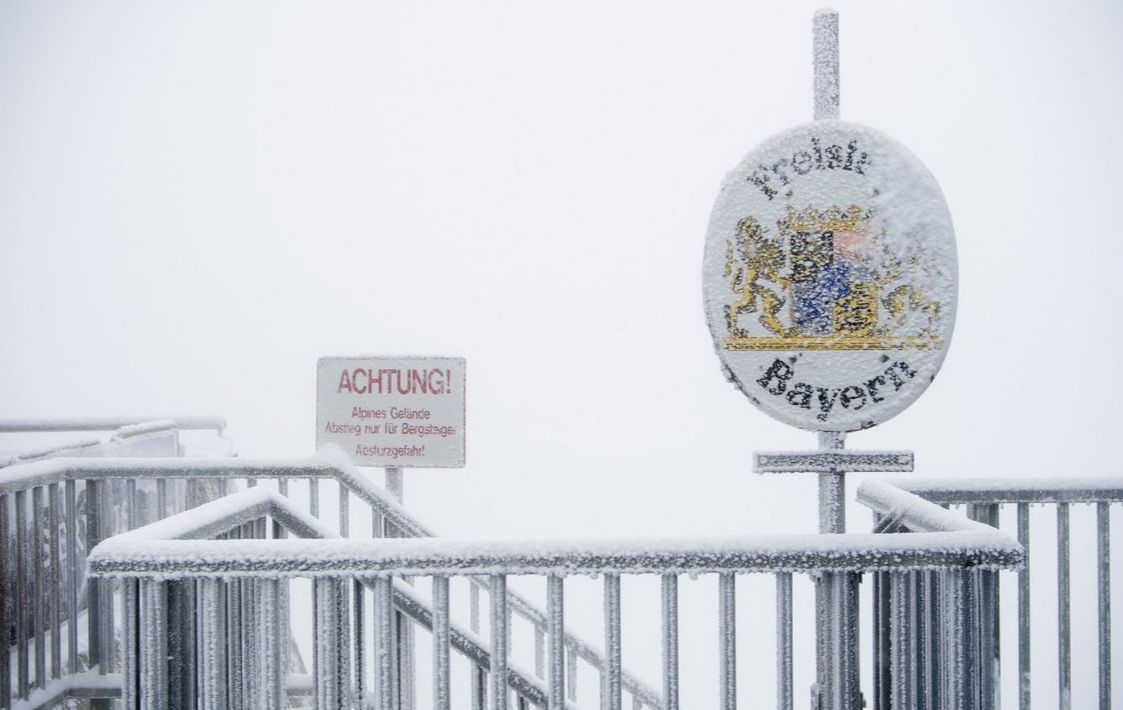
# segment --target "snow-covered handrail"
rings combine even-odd
[[[226,427],[225,418],[213,416],[149,416],[147,417],[101,417],[79,418],[38,418],[0,419],[0,433],[94,432],[99,431],[111,431],[130,426],[158,421],[170,420],[174,422],[175,428],[183,430],[213,430],[221,433]]]
[[[319,521],[296,508],[288,498],[262,488],[252,488],[225,497],[113,537],[94,548],[89,559],[94,560],[107,549],[111,555],[114,549],[141,549],[151,542],[182,543],[178,548],[182,553],[189,544],[197,549],[221,546],[265,544],[274,547],[284,547],[293,542],[320,543],[339,542],[340,538]],[[426,601],[405,583],[395,581],[391,587],[394,606],[425,628],[433,630],[435,613]],[[270,517],[304,540],[217,540],[212,539],[265,517]],[[480,666],[487,668],[492,660],[489,647],[473,633],[449,621],[450,645]],[[545,686],[530,673],[508,662],[508,686],[537,705],[545,704],[547,692]],[[152,579],[132,569],[96,570],[90,561],[90,576],[118,576],[136,579]],[[194,572],[165,575],[177,579],[200,576]],[[357,575],[361,582],[369,586],[374,582],[367,575]],[[275,575],[256,573],[255,578],[274,578]],[[228,580],[232,575],[221,573]]]
[[[1017,545],[1016,541],[992,527],[966,518],[950,511],[914,493],[883,481],[865,481],[858,488],[856,496],[858,502],[904,526],[912,532],[949,532],[971,533],[978,536],[993,538],[996,543],[1001,540],[1006,544]]]
[[[929,480],[919,479],[904,481],[894,484],[929,501],[946,504],[983,503],[991,504],[1006,503],[1094,503],[1123,501],[1123,476],[1093,477],[1059,477],[952,479]]]

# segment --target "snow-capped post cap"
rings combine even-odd
[[[755,405],[780,421],[808,430],[844,432],[867,428],[891,418],[916,400],[936,375],[950,344],[957,301],[957,264],[951,217],[935,179],[911,152],[891,138],[868,127],[836,120],[820,120],[784,131],[758,146],[726,177],[711,214],[704,255],[703,280],[706,316],[718,356],[735,384]]]

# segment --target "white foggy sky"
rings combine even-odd
[[[810,118],[810,20],[815,3],[689,3],[86,3],[4,2],[0,10],[0,417],[203,412],[223,415],[242,455],[304,455],[314,446],[314,363],[320,355],[442,354],[468,359],[468,467],[407,473],[409,503],[442,532],[479,535],[560,535],[578,526],[585,534],[722,533],[814,530],[814,482],[808,477],[759,477],[749,473],[751,451],[812,446],[815,437],[771,421],[722,379],[702,314],[700,272],[705,227],[722,177],[746,151],[773,133]],[[928,165],[945,192],[957,230],[961,283],[957,329],[942,373],[918,403],[889,423],[849,437],[853,448],[912,448],[923,476],[1113,473],[1121,380],[1119,208],[1123,58],[1114,35],[1123,13],[1114,3],[842,3],[842,117],[882,129],[907,145]],[[866,529],[865,511],[852,511],[851,527]]]

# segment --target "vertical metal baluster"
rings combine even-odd
[[[777,573],[776,578],[776,627],[777,657],[777,710],[793,710],[793,650],[792,627],[792,577],[790,573]]]
[[[341,537],[349,537],[349,512],[350,508],[349,491],[341,480],[338,484],[339,506],[339,529]]]
[[[354,624],[354,651],[356,704],[361,708],[366,708],[366,696],[367,660],[365,650],[365,602],[366,588],[362,581],[354,579],[353,584]]]
[[[724,710],[735,710],[737,704],[736,681],[736,603],[735,576],[730,573],[721,573],[719,577],[719,661],[720,707]]]
[[[450,652],[449,586],[449,577],[435,575],[432,579],[433,623],[432,627],[434,676],[433,703],[436,710],[451,710]]]
[[[12,619],[12,611],[11,607],[13,574],[11,566],[11,535],[9,519],[9,495],[0,495],[0,632],[3,642],[0,646],[0,708],[7,710],[11,705],[11,662],[10,650]]]
[[[905,665],[907,609],[907,599],[905,591],[905,578],[903,572],[891,572],[889,576],[890,600],[889,614],[890,626],[890,708],[908,708]]]
[[[333,620],[331,612],[333,607],[327,588],[330,580],[316,577],[313,581],[314,615],[316,620],[315,627],[313,662],[314,704],[316,708],[334,708],[338,703],[332,685],[333,671],[331,667],[333,655],[331,647],[334,641],[331,632]]]
[[[319,518],[319,480],[315,478],[308,478],[309,492],[309,506],[312,517]]]
[[[1068,710],[1071,706],[1071,638],[1070,615],[1070,579],[1069,562],[1070,556],[1069,517],[1070,507],[1068,503],[1057,503],[1058,590],[1058,667],[1059,705],[1062,710]]]
[[[35,687],[45,688],[48,676],[46,665],[46,628],[47,592],[44,576],[45,561],[44,556],[44,542],[43,488],[35,485],[32,489],[32,525],[30,541],[34,551],[30,558],[32,565],[33,597],[33,623],[35,639]]]
[[[219,652],[227,637],[227,631],[218,627],[217,622],[220,591],[218,579],[201,579],[200,583],[199,596],[200,611],[199,638],[199,660],[198,664],[200,685],[198,693],[199,704],[202,710],[214,710],[220,707],[225,700],[224,694],[219,693],[219,678],[224,674]]]
[[[98,667],[100,673],[104,674],[105,670],[101,660],[100,587],[104,581],[93,577],[87,579],[87,593],[88,648],[89,668]],[[102,524],[102,512],[100,503],[101,493],[101,482],[92,479],[86,481],[86,555],[90,552],[101,539],[99,529]]]
[[[507,710],[507,678],[508,652],[506,576],[501,574],[490,575],[489,594],[490,608],[491,672],[491,710]]]
[[[156,519],[161,519],[169,514],[168,507],[168,498],[167,491],[168,483],[167,479],[161,478],[156,479],[156,496],[157,502]]]
[[[569,701],[576,702],[577,696],[578,679],[577,672],[577,663],[578,657],[575,648],[571,646],[567,649],[566,658],[566,673],[567,697]]]
[[[393,697],[392,692],[394,667],[391,652],[393,641],[394,623],[392,589],[392,578],[383,576],[374,578],[374,601],[373,606],[375,643],[376,653],[375,662],[377,710],[393,710]]]
[[[471,668],[471,694],[472,710],[482,710],[486,703],[486,670],[473,664]],[[470,613],[469,618],[470,630],[478,636],[481,631],[480,587],[473,579],[469,578]]]
[[[125,504],[127,529],[131,530],[139,526],[137,481],[134,477],[126,480],[126,497]]]
[[[66,586],[67,592],[67,642],[68,646],[67,673],[72,674],[78,673],[78,619],[80,559],[77,532],[78,516],[76,498],[76,482],[68,479],[65,484],[65,507],[67,574]]]
[[[678,577],[673,574],[664,574],[661,579],[662,627],[663,700],[666,710],[679,710],[679,669],[678,636]]]
[[[564,615],[564,578],[558,575],[550,575],[547,579],[547,625],[548,679],[547,710],[565,710],[565,638]]]
[[[620,578],[618,574],[604,574],[605,647],[604,694],[606,699],[602,704],[605,710],[621,710],[622,702],[621,669],[621,597]]]
[[[1030,527],[1029,504],[1020,502],[1017,506],[1017,537],[1025,552],[1025,561],[1023,566],[1018,572],[1018,628],[1019,706],[1020,710],[1031,710],[1031,638],[1030,615]]]
[[[138,667],[139,653],[138,580],[134,578],[124,578],[122,582],[122,648],[123,663],[122,680],[122,697],[124,710],[136,710],[139,705],[139,688]]]
[[[51,483],[48,489],[48,532],[50,563],[48,584],[49,590],[50,617],[49,624],[51,632],[51,677],[58,678],[62,676],[61,647],[61,612],[62,598],[61,553],[60,540],[62,533],[60,503],[60,491],[58,483]]]
[[[1098,665],[1099,671],[1099,702],[1101,710],[1111,710],[1111,633],[1110,620],[1111,616],[1110,605],[1110,502],[1097,502],[1098,561],[1097,574],[1099,595],[1098,604],[1099,631],[1098,635],[1099,645]]]
[[[286,532],[282,524],[278,521],[274,520],[272,525],[273,531],[273,539],[281,539],[286,537]],[[278,493],[283,496],[288,496],[288,479],[283,477],[278,477],[277,480]]]
[[[543,628],[535,624],[534,627],[534,670],[536,678],[543,679],[546,677],[545,663],[546,665],[545,654],[546,636]]]
[[[30,691],[29,658],[28,637],[30,632],[29,623],[30,611],[28,583],[28,569],[29,561],[28,536],[26,514],[26,491],[15,492],[16,550],[16,622],[15,626],[17,635],[17,696],[22,699],[26,699]]]
[[[146,670],[144,678],[147,682],[141,693],[146,708],[153,710],[163,710],[169,707],[168,658],[169,649],[168,628],[168,596],[166,583],[157,581],[146,581],[142,583],[147,589],[147,614],[144,622],[146,645],[141,658]]]

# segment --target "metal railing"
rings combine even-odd
[[[932,533],[761,536],[702,540],[521,543],[432,539],[402,540],[291,539],[198,541],[172,538],[214,536],[251,522],[264,531],[263,516],[282,517],[284,526],[315,530],[317,524],[278,495],[263,491],[243,493],[101,543],[89,557],[93,575],[122,580],[128,596],[124,613],[133,615],[132,628],[161,627],[160,605],[144,604],[145,594],[162,594],[160,585],[191,584],[216,606],[196,617],[200,638],[210,638],[232,627],[205,628],[228,618],[232,608],[220,585],[250,582],[274,595],[281,581],[302,578],[314,579],[315,654],[312,676],[316,707],[351,707],[369,691],[377,709],[396,707],[395,676],[390,650],[394,647],[391,609],[404,607],[398,596],[412,597],[417,608],[427,607],[418,594],[391,580],[396,577],[429,577],[432,583],[431,626],[434,631],[434,707],[449,708],[449,651],[455,639],[473,638],[471,633],[451,627],[448,603],[449,581],[458,577],[487,576],[490,582],[489,708],[508,708],[506,688],[516,676],[528,683],[517,692],[521,702],[566,708],[565,579],[575,574],[603,577],[605,662],[601,696],[602,708],[622,708],[621,576],[654,575],[661,579],[664,706],[680,708],[677,587],[680,575],[712,575],[718,578],[720,644],[718,682],[722,708],[736,705],[736,582],[739,575],[768,574],[775,576],[778,608],[777,648],[780,707],[792,707],[792,576],[834,574],[853,581],[862,573],[906,574],[929,569],[970,586],[982,572],[1021,565],[1023,550],[1012,538],[891,487],[865,489],[865,498],[914,530],[929,525]],[[547,577],[547,678],[544,688],[509,664],[507,579],[513,574]],[[126,654],[125,697],[135,706],[168,683],[158,672],[165,647],[148,639]],[[270,681],[276,670],[237,674],[218,648],[202,667],[229,679],[225,691],[215,689],[212,708],[229,701],[229,682],[248,676],[263,682],[269,697],[282,698],[284,687]],[[366,657],[356,639],[364,632],[362,596],[351,591],[357,583],[374,588],[373,634],[376,648],[372,682],[366,686]],[[948,637],[940,652],[942,677],[955,676],[970,662],[968,650]],[[858,687],[857,665],[840,648],[830,672],[842,677],[839,687]],[[254,637],[252,644],[268,644],[269,623],[237,626],[233,634]],[[857,708],[857,697],[820,696],[824,707]],[[941,607],[956,620],[964,619],[969,598],[961,595],[957,604]],[[913,644],[918,627],[898,623],[894,633]],[[897,675],[897,684],[909,684],[907,676]],[[837,640],[853,648],[852,639]]]
[[[234,489],[241,481],[248,489],[271,481],[277,491],[288,495],[291,483],[307,483],[307,507],[313,517],[321,516],[320,483],[325,478],[338,483],[338,521],[341,534],[349,534],[351,498],[357,498],[370,508],[373,537],[416,537],[434,534],[407,512],[383,489],[374,484],[339,452],[329,453],[308,459],[287,460],[156,458],[54,458],[9,466],[0,477],[0,505],[11,499],[17,504],[24,496],[49,495],[53,485],[75,488],[78,502],[83,503],[84,491],[90,491],[93,500],[101,500],[105,485],[112,487],[125,515],[88,517],[85,504],[65,509],[66,528],[84,532],[74,539],[74,546],[63,545],[64,565],[73,559],[78,571],[63,570],[67,589],[72,578],[80,590],[85,581],[81,555],[101,539],[188,508]],[[113,663],[99,664],[98,658],[112,658],[108,648],[94,648],[88,659],[75,650],[61,675],[48,671],[45,665],[35,665],[36,675],[23,684],[20,669],[32,662],[22,652],[33,653],[16,643],[15,659],[0,658],[0,709],[13,698],[26,698],[47,683],[94,667],[101,675],[114,673]],[[517,593],[508,592],[511,614],[528,621],[542,639],[547,625],[546,614]],[[591,643],[567,633],[564,644],[572,665],[579,658],[601,671],[606,661]],[[104,599],[93,605],[90,639],[109,639],[113,603]],[[646,707],[661,708],[659,694],[634,677],[625,673],[623,687]],[[9,579],[16,589],[25,589],[37,600],[35,581],[19,577],[20,571],[30,569],[30,559],[17,558],[11,569],[0,568],[0,579]],[[403,707],[411,707],[412,680],[407,653],[399,657]],[[395,622],[408,634],[409,622],[425,625],[417,605],[395,611]],[[16,668],[16,685],[6,694],[2,681],[6,661]],[[480,589],[487,593],[488,579],[475,578],[470,589],[474,608],[478,608]],[[39,527],[18,524],[14,528],[26,540],[38,537]],[[154,481],[155,495],[146,499],[138,483]],[[79,594],[78,610],[83,609],[82,599],[100,596],[96,581],[88,594]],[[67,634],[50,620],[45,627],[49,637]],[[571,698],[577,698],[576,675],[571,675],[568,691]],[[543,677],[542,664],[536,659],[534,677]],[[479,632],[478,618],[473,614],[470,633]],[[16,620],[27,618],[17,605],[13,613]],[[49,527],[62,537],[69,535],[53,524]],[[0,623],[3,619],[4,605],[0,603]],[[115,527],[102,530],[108,520]],[[477,678],[477,694],[483,689]],[[94,512],[105,506],[93,505]]]
[[[950,507],[964,507],[967,517],[1000,529],[1004,508],[1011,505],[1017,512],[1007,518],[1026,554],[1026,563],[1016,572],[1017,612],[1015,629],[1017,652],[1016,679],[1018,709],[1025,710],[1031,708],[1034,647],[1031,640],[1035,624],[1041,630],[1041,623],[1032,623],[1030,574],[1035,565],[1048,564],[1031,544],[1031,507],[1052,508],[1055,521],[1057,606],[1056,633],[1057,705],[1062,708],[1074,707],[1072,682],[1071,521],[1073,506],[1089,506],[1095,513],[1095,550],[1097,686],[1094,695],[1101,710],[1112,708],[1111,659],[1111,610],[1110,517],[1112,505],[1123,502],[1123,477],[1084,478],[1078,477],[952,480],[916,480],[901,482],[902,487],[934,503]],[[999,653],[999,640],[1002,636],[998,611],[1001,576],[993,573],[975,593],[985,596],[987,616],[980,620],[979,637],[970,639],[980,646],[978,676],[994,692],[979,698],[979,708],[1001,708],[999,692],[1003,661]],[[1054,650],[1037,644],[1037,653]]]

